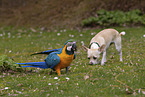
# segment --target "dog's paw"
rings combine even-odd
[[[120,58],[120,62],[123,62],[122,58],[121,60]]]
[[[101,66],[104,66],[105,64],[106,63],[101,63]]]

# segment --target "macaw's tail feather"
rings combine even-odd
[[[44,69],[49,68],[47,64],[45,63],[47,62],[31,62],[27,63],[16,63],[14,64],[24,65],[20,67],[29,67],[42,68]]]
[[[52,49],[54,50],[49,50],[45,51],[32,54],[31,53],[31,57],[32,55],[43,54],[47,54],[48,55],[52,52],[59,51],[61,49]]]

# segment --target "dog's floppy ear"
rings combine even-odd
[[[105,44],[103,44],[100,48],[99,46],[99,51],[102,53],[105,47]]]
[[[89,48],[85,47],[87,46],[82,45],[82,47],[86,50],[84,51],[88,51]]]

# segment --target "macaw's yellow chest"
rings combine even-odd
[[[74,58],[74,53],[73,55],[61,54],[57,56],[61,57],[60,58],[60,63],[57,65],[61,68],[60,69],[68,67],[73,60]]]
[[[56,66],[61,69],[68,67],[73,60],[74,58],[74,54],[70,55],[67,54],[65,50],[65,48],[63,49],[61,54],[57,54],[60,58],[60,63]]]

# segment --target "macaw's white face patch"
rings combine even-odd
[[[72,46],[67,46],[67,50],[70,51],[71,51]]]

